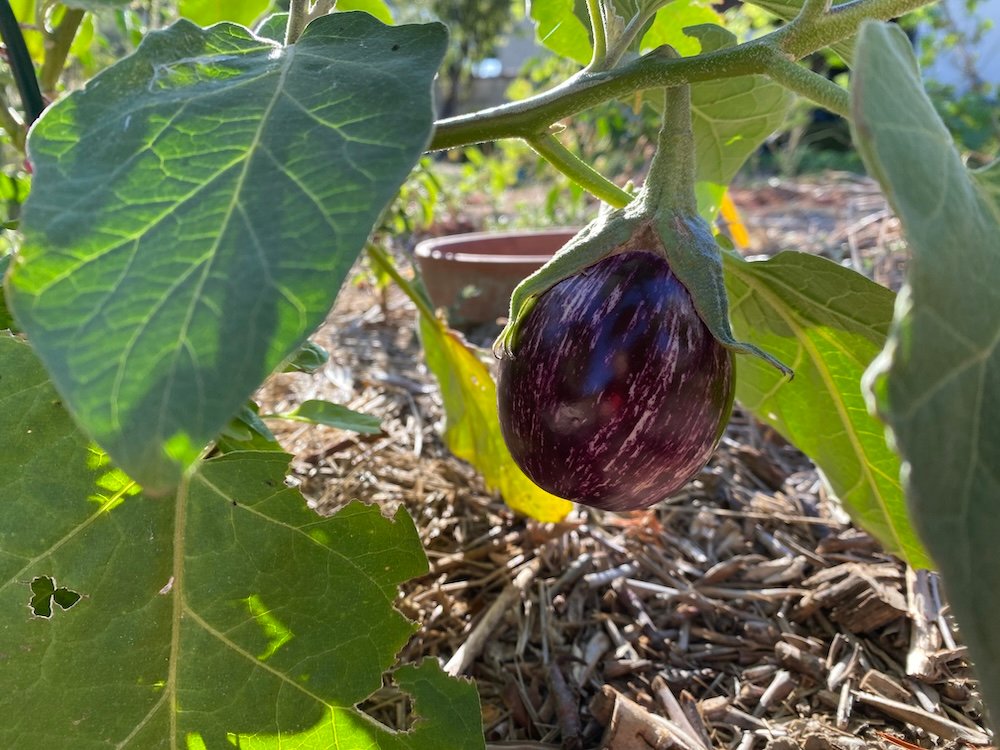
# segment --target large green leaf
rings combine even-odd
[[[737,399],[760,419],[769,424],[813,459],[822,471],[831,489],[858,523],[878,538],[886,549],[918,567],[927,567],[927,557],[909,524],[899,477],[899,460],[886,444],[881,423],[868,413],[860,386],[862,374],[883,346],[892,316],[894,295],[889,290],[830,261],[803,253],[785,252],[767,261],[747,262],[729,253],[724,256],[733,330],[738,338],[752,342],[794,369],[794,380],[785,383],[778,372],[762,360],[745,356],[738,359]]]
[[[586,7],[582,0],[532,0],[529,7],[531,20],[535,23],[537,40],[547,48],[558,55],[575,61],[581,65],[585,65],[590,62],[592,49],[589,25],[578,12],[577,5],[581,6],[583,17],[586,20]]]
[[[33,129],[30,145],[36,176],[24,216],[25,243],[8,277],[8,301],[76,417],[121,466],[151,491],[167,492],[265,377],[295,351],[324,318],[372,226],[425,147],[432,125],[430,85],[444,50],[445,30],[438,24],[388,28],[364,12],[328,15],[311,23],[297,44],[285,49],[228,23],[203,30],[186,21],[146,37],[137,53],[99,75],[87,87],[52,106]]]
[[[0,335],[0,498],[4,518],[0,535],[0,747],[88,750],[107,747],[153,749],[245,747],[350,748],[483,748],[477,701],[473,686],[446,680],[435,664],[400,673],[400,684],[413,691],[425,721],[410,733],[396,735],[358,713],[353,706],[381,685],[382,675],[414,628],[392,605],[399,583],[428,569],[416,531],[403,510],[390,522],[376,508],[354,503],[332,517],[321,518],[307,508],[301,494],[283,484],[289,456],[251,450],[207,460],[173,498],[152,499],[144,495],[76,430],[28,344]]]
[[[994,182],[984,174],[979,185],[969,176],[949,134],[923,90],[917,65],[905,34],[890,25],[868,23],[861,30],[856,56],[856,75],[852,86],[855,138],[869,171],[878,179],[900,219],[912,251],[906,287],[901,291],[889,344],[869,374],[879,413],[886,419],[905,462],[904,481],[914,521],[942,574],[947,592],[994,716],[1000,716],[1000,557],[994,552],[1000,533],[1000,311],[1000,210],[995,195],[980,187]]]

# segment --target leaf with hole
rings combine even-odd
[[[206,460],[174,497],[153,499],[139,492],[73,424],[27,343],[0,335],[0,432],[6,440],[0,459],[0,493],[5,513],[0,537],[0,643],[7,644],[0,662],[0,747],[63,749],[114,747],[139,750],[239,747],[317,749],[370,747],[385,750],[483,750],[477,695],[471,684],[445,678],[436,663],[400,670],[396,680],[416,697],[421,719],[410,732],[392,732],[353,708],[382,684],[382,676],[415,628],[393,607],[399,584],[428,570],[413,522],[402,509],[390,521],[376,508],[353,503],[327,519],[316,515],[284,480],[290,458],[284,453],[244,451]]]
[[[379,214],[394,195],[427,143],[432,125],[431,82],[444,50],[445,30],[440,24],[386,27],[365,12],[336,13],[313,21],[295,46],[284,48],[229,23],[203,30],[186,21],[147,36],[138,50],[50,108],[32,130],[30,147],[36,171],[22,226],[26,240],[7,279],[8,301],[77,419],[126,471],[152,492],[168,492],[262,381],[293,354],[322,321]]]

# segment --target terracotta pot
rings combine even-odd
[[[450,323],[457,325],[492,323],[507,314],[511,292],[521,280],[539,268],[575,234],[576,230],[563,228],[550,230],[470,233],[430,239],[420,242],[414,250],[424,283],[435,307],[446,308]]]

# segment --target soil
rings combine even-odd
[[[422,625],[399,657],[403,662],[436,657],[450,672],[474,678],[481,696],[483,721],[490,750],[637,748],[830,749],[986,746],[992,742],[965,650],[934,573],[910,569],[849,522],[808,459],[770,430],[737,410],[717,455],[679,495],[647,511],[612,515],[579,506],[560,524],[541,524],[513,514],[469,466],[450,455],[441,440],[443,412],[436,384],[422,364],[412,305],[393,288],[381,293],[363,282],[347,284],[326,324],[313,339],[331,352],[331,361],[315,375],[278,375],[258,395],[268,411],[282,411],[310,398],[324,398],[383,418],[383,435],[363,436],[327,428],[287,424],[275,432],[294,457],[293,475],[316,510],[328,514],[354,498],[379,505],[388,514],[402,504],[414,516],[429,558],[431,572],[402,586],[397,607]],[[873,182],[855,176],[829,175],[813,183],[773,181],[733,191],[751,238],[748,256],[792,248],[829,256],[891,287],[899,287],[905,262],[898,226]],[[401,729],[412,721],[408,699],[388,683],[363,705],[378,720]]]

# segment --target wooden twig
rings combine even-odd
[[[934,714],[917,707],[865,692],[855,691],[854,696],[857,700],[895,718],[919,727],[946,740],[959,741],[974,745],[990,745],[990,738],[987,734]]]
[[[456,676],[465,672],[481,651],[497,626],[507,612],[521,597],[524,591],[531,583],[540,568],[540,562],[537,558],[525,566],[497,598],[472,630],[467,638],[445,665],[444,671],[450,675]]]

